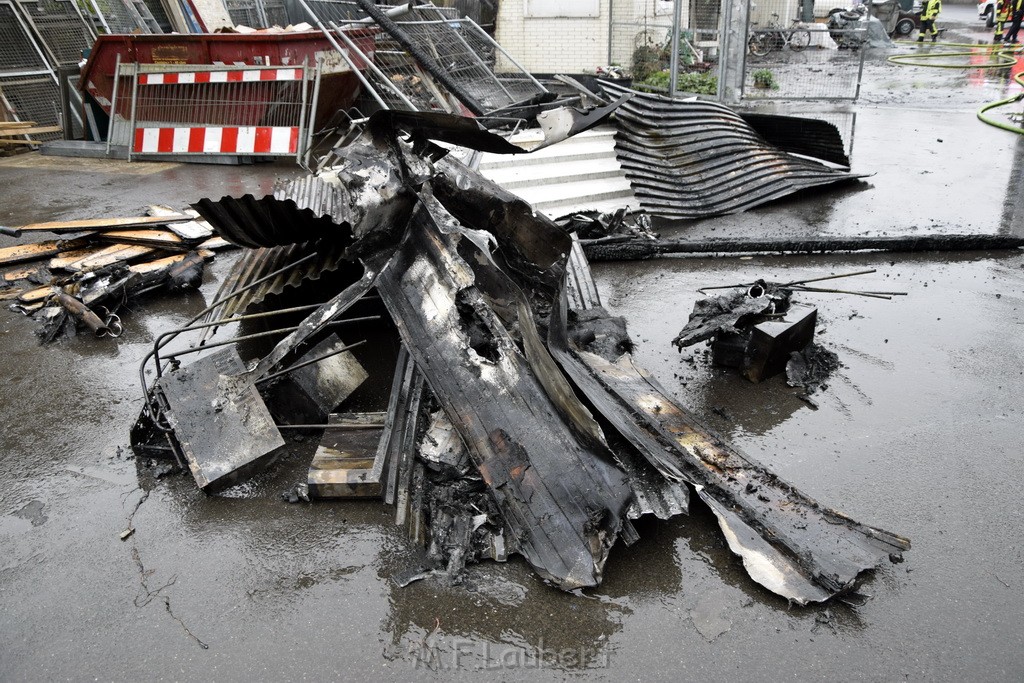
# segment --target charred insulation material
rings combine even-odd
[[[804,396],[808,397],[827,387],[826,383],[841,365],[838,355],[834,352],[816,343],[812,343],[799,352],[793,351],[786,366],[787,384],[792,387],[799,387],[804,389]]]

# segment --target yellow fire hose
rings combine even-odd
[[[1008,69],[1017,64],[1018,59],[1013,50],[1018,46],[1006,47],[998,45],[967,44],[961,43],[920,43],[913,41],[895,41],[899,44],[906,45],[936,47],[938,51],[908,55],[894,55],[886,59],[893,64],[936,68],[961,69]],[[1003,106],[1024,100],[1024,92],[1008,98],[986,104],[977,111],[977,116],[982,122],[1000,129],[1019,134],[1024,135],[1024,127],[1007,124],[987,116],[987,112]],[[990,60],[981,64],[949,63],[934,63],[940,59],[987,56]],[[1014,76],[1014,82],[1024,87],[1024,72]],[[967,48],[965,51],[948,48]]]

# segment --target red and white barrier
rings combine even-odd
[[[234,127],[180,127],[136,128],[132,153],[143,154],[249,154],[286,155],[298,153],[299,127],[238,126]]]
[[[279,81],[301,81],[303,77],[303,68],[272,69],[244,69],[225,71],[207,71],[156,73],[140,73],[138,77],[139,85],[227,83],[244,82]]]

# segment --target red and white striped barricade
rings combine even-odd
[[[319,72],[304,65],[295,67],[234,65],[218,66],[133,64],[129,149],[129,157],[207,155],[255,156],[291,156],[300,161],[307,145],[310,82]]]

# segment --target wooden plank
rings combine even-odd
[[[42,134],[58,132],[62,132],[62,127],[58,126],[34,126],[14,129],[7,129],[0,126],[0,136],[30,135],[35,134]]]
[[[213,229],[204,221],[195,220],[186,222],[168,225],[169,230],[186,240],[202,240],[210,238],[213,234]],[[153,216],[166,216],[181,215],[181,213],[174,210],[169,207],[161,205],[153,205],[148,208],[147,213]],[[185,212],[189,216],[198,217],[198,213],[190,210]]]
[[[0,145],[40,145],[43,143],[37,140],[22,140],[4,139],[0,138]]]
[[[77,272],[85,272],[98,269],[116,263],[139,259],[157,253],[158,249],[137,245],[115,244],[76,261],[67,264],[64,269]]]
[[[0,248],[0,265],[7,265],[46,258],[59,253],[61,249],[61,242],[54,240],[30,244],[17,245],[9,247]]]
[[[150,229],[148,230],[119,230],[100,233],[97,238],[105,242],[114,242],[126,244],[135,244],[145,246],[150,246],[172,250],[185,250],[189,248],[176,233],[166,230]]]
[[[130,266],[129,270],[142,275],[158,271],[165,268],[172,266],[180,262],[186,258],[188,254],[176,254],[176,255],[160,258],[155,260],[137,264]],[[206,250],[198,250],[197,253],[205,260],[213,259],[215,255],[212,251]]]
[[[7,282],[14,282],[25,279],[40,271],[40,266],[31,266],[8,271],[3,274],[3,280]]]
[[[21,128],[32,127],[38,125],[36,121],[0,121],[0,130],[3,130],[11,128]]]
[[[190,216],[180,214],[176,216],[153,216],[104,218],[48,222],[25,225],[18,228],[24,232],[52,232],[56,233],[71,232],[80,232],[89,230],[100,231],[114,231],[129,228],[159,225],[166,225],[172,223],[192,221]]]
[[[220,237],[215,236],[203,242],[199,246],[200,249],[210,250],[215,251],[228,248],[235,248],[237,246]]]
[[[48,285],[39,287],[23,291],[17,298],[20,303],[31,304],[37,303],[42,301],[49,297],[52,292],[52,287]]]
[[[0,290],[0,301],[4,301],[18,298],[22,294],[28,290],[17,288],[19,287],[6,287],[1,289]]]
[[[69,264],[75,263],[91,255],[99,252],[106,248],[102,245],[97,245],[86,248],[69,250],[61,252],[54,258],[49,261],[48,266],[51,270],[67,270]]]

